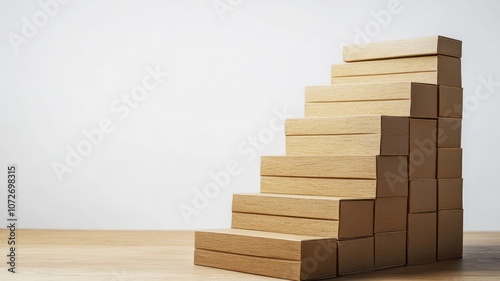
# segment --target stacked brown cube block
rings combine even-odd
[[[266,156],[261,159],[261,194],[234,194],[233,199],[232,228],[226,230],[200,231],[196,233],[195,264],[295,280],[318,279],[444,259],[462,257],[462,231],[461,126],[462,96],[460,59],[462,42],[444,37],[432,37],[344,47],[344,59],[346,63],[332,66],[332,85],[306,87],[305,118],[286,120],[286,156]]]

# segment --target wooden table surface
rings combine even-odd
[[[0,269],[0,280],[46,281],[55,280],[100,280],[113,281],[170,280],[279,280],[263,277],[197,266],[193,265],[193,248],[194,236],[192,231],[77,231],[55,230],[17,230],[17,274],[12,274],[7,271],[7,231],[1,230],[0,254],[3,258]],[[500,280],[500,232],[483,233],[464,234],[464,259],[444,261],[416,266],[409,266],[338,278],[333,280]]]

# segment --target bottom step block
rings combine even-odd
[[[195,232],[195,247],[194,264],[199,265],[242,272],[292,280],[306,280],[335,277],[337,273],[337,240],[333,238],[326,238],[273,233],[238,229],[225,229],[221,230],[201,231]]]
[[[369,272],[374,271],[374,237],[359,238],[346,240],[338,240],[338,275],[345,275],[357,273]]]
[[[438,229],[437,252],[437,259],[439,260],[457,258],[461,258],[463,251],[463,209],[457,210],[446,210],[438,212]]]
[[[437,223],[437,212],[426,213],[408,214],[407,244],[407,264],[410,265],[418,264],[435,261],[436,257]]]
[[[406,231],[400,231],[396,232],[389,232],[379,233],[375,234],[375,270],[377,270],[395,267],[402,266],[406,265],[406,249],[407,235]]]

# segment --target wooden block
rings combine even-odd
[[[328,238],[301,236],[253,231],[234,229],[227,229],[223,230],[199,231],[195,233],[195,247],[194,264],[212,267],[293,280],[308,280],[320,278],[336,277],[336,270],[337,243],[335,238]]]
[[[408,208],[408,212],[411,213],[436,212],[437,208],[437,180],[414,180],[410,182],[409,187]]]
[[[436,141],[437,135],[436,136],[437,128],[437,121],[435,120],[416,118],[410,118],[410,147],[415,148],[420,148],[430,150],[435,150],[437,147],[437,139]]]
[[[438,148],[437,153],[437,179],[452,178],[462,178],[462,148]]]
[[[461,258],[463,251],[463,210],[444,210],[438,212],[438,230],[437,253],[437,259],[439,260],[457,258]]]
[[[408,146],[409,135],[383,134],[357,134],[353,135],[328,135],[306,136],[286,136],[286,154],[291,156],[322,155],[357,155],[361,156],[366,155],[408,155],[409,151]]]
[[[406,265],[406,238],[407,236],[406,231],[400,231],[396,232],[391,232],[377,233],[374,235],[375,251],[375,270],[377,270],[401,266]]]
[[[445,55],[460,58],[462,51],[462,42],[457,40],[441,36],[430,36],[432,37],[427,37],[411,39],[397,40],[384,42],[376,42],[364,44],[352,45],[344,46],[343,51],[343,58],[345,62],[381,59],[403,57],[410,57],[432,55]]]
[[[407,264],[410,265],[418,264],[435,261],[436,257],[437,227],[436,228],[437,220],[437,212],[431,212],[429,213],[408,214],[407,245]]]
[[[455,83],[461,84],[461,63],[460,58],[438,55],[432,55],[430,56],[399,58],[367,61],[353,62],[332,65],[331,70],[332,77],[340,77],[363,76],[387,74],[408,73],[413,73],[437,71],[439,76],[437,78],[446,78],[446,83],[439,83],[446,85],[456,85]]]
[[[408,157],[400,156],[265,156],[261,158],[261,176],[279,176],[302,177],[339,178],[368,179],[385,179],[392,175],[396,175],[401,179],[406,179],[408,171],[405,166]]]
[[[451,78],[446,79],[442,76],[436,71],[432,71],[428,72],[423,72],[401,73],[391,74],[369,75],[358,76],[336,77],[331,78],[331,84],[345,84],[368,83],[379,83],[402,82],[410,82],[430,84],[440,85],[444,85],[457,87],[461,87],[461,79],[456,77],[450,82]]]
[[[312,218],[331,220],[343,220],[342,226],[345,230],[360,228],[360,236],[370,236],[363,233],[373,233],[373,217],[374,199],[345,198],[341,197],[318,196],[275,194],[257,193],[259,194],[233,194],[232,212],[237,212],[272,215],[295,217]],[[367,225],[368,229],[363,229],[363,225]],[[356,223],[351,226],[350,223]]]
[[[409,134],[409,118],[407,117],[388,116],[376,115],[368,115],[364,116],[344,116],[320,118],[305,118],[287,119],[285,123],[285,136],[335,135],[371,134],[401,135],[405,135]]]
[[[279,195],[264,194],[260,195],[238,195],[234,197],[232,227],[234,228],[292,234],[343,238],[353,238],[373,235],[373,200],[368,199],[364,200],[345,200],[338,198],[329,199],[324,197],[315,200],[312,196],[290,195]]]
[[[388,181],[384,180],[346,179],[324,178],[283,177],[283,176],[276,177],[270,176],[261,176],[261,192],[266,193],[290,194],[323,196],[330,196],[364,198],[386,197],[397,196],[408,196],[408,183],[407,179],[395,180]]]
[[[310,89],[306,87],[306,99],[310,99],[305,105],[305,117],[319,117],[369,115],[387,115],[417,117],[428,118],[437,118],[438,89],[436,85],[422,84],[420,83],[400,82],[398,83],[345,84],[314,87]],[[386,90],[377,90],[386,88]],[[395,97],[390,100],[389,97]]]
[[[463,102],[463,89],[459,87],[439,86],[438,105],[439,105],[438,116],[441,117],[449,117],[462,118]]]
[[[338,238],[340,226],[338,220],[329,220],[305,218],[290,217],[269,215],[243,213],[233,212],[232,215],[232,228],[282,233],[289,234],[313,236],[330,237]]]
[[[373,109],[380,111],[381,108],[391,109],[392,112],[379,114],[406,116],[428,118],[437,118],[438,92],[438,88],[436,85],[407,82],[396,82],[394,83],[377,83],[355,84],[338,84],[326,86],[320,86],[306,87],[306,103],[334,103],[344,102],[337,105],[350,107],[350,103],[345,102],[353,102],[372,101],[372,106],[378,106],[380,109]],[[355,114],[368,114],[364,111],[360,112],[355,112]],[[360,108],[366,103],[357,103]],[[400,108],[394,107],[397,105],[403,106]],[[400,102],[405,99],[407,102]],[[399,101],[397,104],[393,101]],[[379,101],[374,103],[373,101]]]
[[[427,179],[436,179],[436,167],[437,151],[436,149],[416,148],[410,148],[409,161],[408,165],[409,178],[410,180]]]
[[[461,148],[461,128],[462,118],[457,118],[439,117],[438,120],[438,147],[443,148]]]
[[[369,272],[374,270],[374,237],[367,237],[365,238],[352,239],[346,240],[338,241],[338,275],[347,275],[356,273]]]
[[[383,198],[377,198],[375,201],[375,212],[374,233],[390,232],[397,231],[406,231],[407,209],[407,197],[385,197]]]
[[[438,210],[459,209],[463,208],[463,178],[455,178],[451,179],[438,179]]]

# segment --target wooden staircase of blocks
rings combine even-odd
[[[439,36],[343,47],[345,63],[331,66],[331,85],[306,87],[305,96],[305,118],[287,120],[285,125],[286,141],[286,156],[266,156],[261,158],[261,194],[234,194],[233,200],[231,229],[198,231],[195,236],[194,264],[293,280],[311,280],[461,257],[463,228],[461,127],[462,109],[461,67],[461,41]]]

